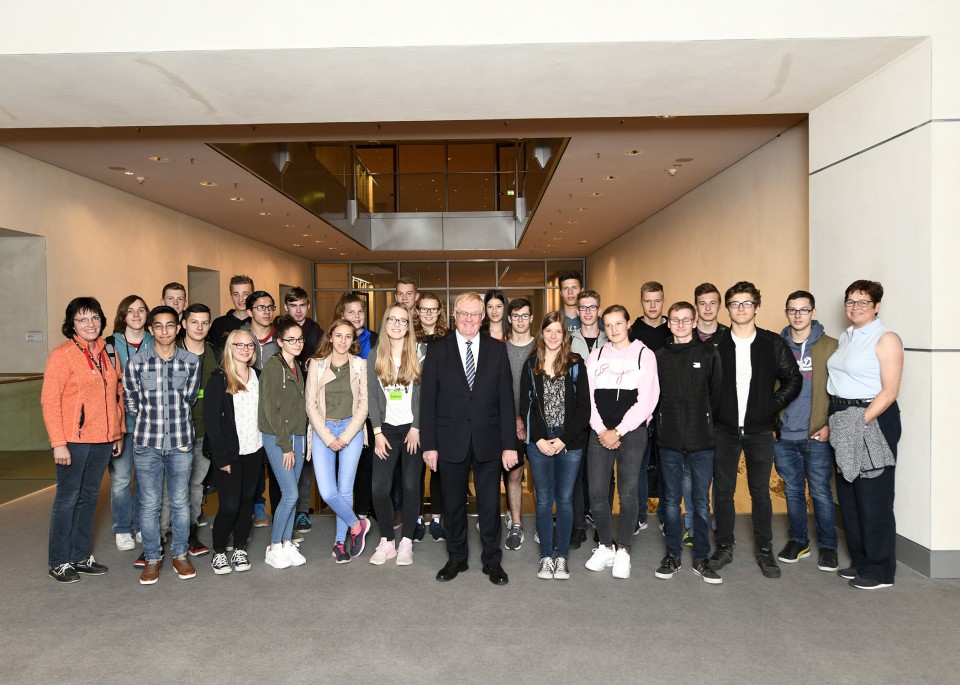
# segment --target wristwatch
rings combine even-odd
[[[618,440],[622,438],[621,431],[620,433],[619,429],[614,429],[614,431],[616,435]]]

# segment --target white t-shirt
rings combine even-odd
[[[243,455],[255,453],[262,447],[262,435],[258,427],[259,379],[252,369],[246,384],[247,390],[236,393],[233,397],[235,420],[239,446],[239,453]]]
[[[744,424],[752,374],[752,368],[750,352],[751,346],[757,336],[755,330],[751,338],[743,339],[731,334],[732,339],[735,345],[736,382],[738,403],[738,424],[741,428]]]
[[[412,398],[412,387],[398,384],[392,384],[384,385],[380,383],[386,398],[386,410],[384,418],[384,423],[395,426],[407,425],[413,423]],[[395,368],[399,368],[401,362],[400,358],[394,358]]]

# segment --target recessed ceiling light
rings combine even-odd
[[[579,223],[575,220],[569,220],[565,223],[570,224],[576,224]]]
[[[217,186],[217,183],[212,181],[202,181],[201,180],[200,185],[206,187],[213,187]]]
[[[615,175],[610,175],[603,177],[603,180],[608,181],[614,181],[619,179],[619,177]]]
[[[295,224],[284,224],[284,227],[287,228],[291,228],[295,227]]]
[[[168,162],[171,160],[167,157],[159,156],[150,156],[148,159],[155,162]]]
[[[234,196],[229,198],[232,201],[238,202],[243,201],[245,201],[245,198],[238,196]]]
[[[118,171],[125,171],[126,169],[125,167],[119,166],[111,166],[107,167],[109,170]]]
[[[590,196],[595,197],[601,196],[604,194],[601,192],[592,192],[591,191]]]
[[[333,247],[328,247],[328,250],[334,250],[337,248]]]
[[[655,119],[656,118],[661,119],[670,119],[674,118],[674,115],[656,115]]]
[[[693,161],[693,158],[688,157],[684,157],[682,158],[678,158],[674,161],[680,163],[684,163]]]
[[[263,211],[259,212],[260,217],[261,216],[270,216],[271,214],[271,212],[267,211]]]
[[[309,234],[308,233],[304,233],[303,235],[302,233],[302,237],[309,237]]]
[[[136,175],[135,174],[135,172],[131,171],[125,171],[124,174],[130,176]]]
[[[645,150],[639,149],[632,149],[625,151],[625,154],[629,156],[638,156],[644,154]]]
[[[315,243],[321,243],[324,241],[320,240],[315,240]]]
[[[585,207],[578,207],[576,211],[582,212],[589,211],[589,208]]]
[[[588,242],[585,240],[582,240],[578,241],[578,244],[585,244]]]
[[[301,247],[301,245],[296,243],[293,244],[294,247],[299,247],[297,248]]]
[[[348,254],[345,252],[341,252],[340,254],[341,256],[345,256]]]

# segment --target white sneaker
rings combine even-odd
[[[307,560],[300,552],[297,545],[290,543],[284,543],[282,547],[283,554],[286,554],[291,566],[301,566],[305,564]]]
[[[370,564],[377,565],[383,565],[387,560],[397,556],[397,552],[395,547],[393,541],[388,541],[385,537],[381,537],[378,545],[374,553],[370,559]]]
[[[142,544],[142,536],[140,531],[137,531],[134,537],[137,544]]]
[[[269,546],[267,547],[265,555],[265,563],[270,566],[279,569],[287,568],[291,566],[291,561],[280,545],[278,545],[273,549]]]
[[[554,565],[552,557],[542,557],[539,563],[537,577],[543,579],[553,579],[554,575]]]
[[[616,555],[617,554],[613,546],[608,547],[601,544],[594,551],[590,559],[585,563],[585,567],[589,570],[594,571],[600,571],[607,567],[613,566]]]
[[[396,564],[399,566],[411,565],[413,562],[413,541],[409,538],[402,538],[397,551]]]
[[[116,536],[116,546],[119,551],[127,551],[135,549],[136,543],[133,537],[130,533],[118,533]]]
[[[630,554],[624,549],[622,548],[617,550],[613,564],[612,574],[614,578],[625,579],[630,577],[631,565],[631,561]]]

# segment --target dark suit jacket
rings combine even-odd
[[[516,423],[511,373],[505,344],[481,333],[477,338],[479,347],[473,391],[468,386],[455,335],[451,334],[430,344],[422,372],[420,424],[422,450],[438,450],[440,461],[459,463],[467,457],[471,441],[478,461],[500,460],[503,449],[514,449],[516,445]]]

